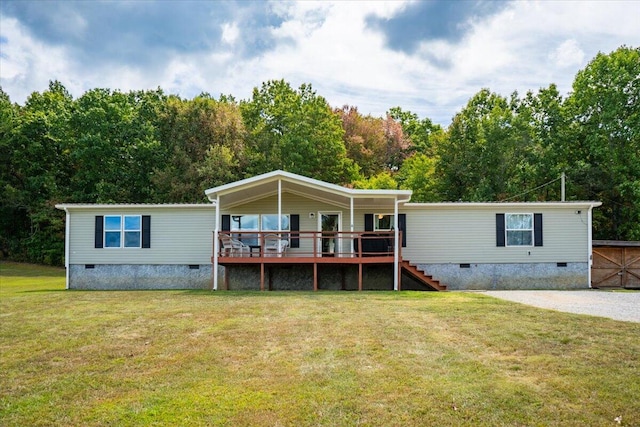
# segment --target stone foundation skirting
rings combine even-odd
[[[81,290],[149,290],[154,289],[158,290],[177,289],[212,289],[212,265],[120,265],[112,264],[102,265],[81,264],[69,266],[69,288]]]
[[[589,267],[588,263],[569,263],[485,264],[419,264],[417,267],[447,286],[448,290],[522,290],[545,289],[588,289],[589,285],[588,280]]]
[[[589,263],[529,263],[525,264],[420,264],[417,266],[452,290],[563,289],[588,289]],[[69,289],[85,290],[212,289],[212,265],[99,265],[81,265],[69,265]],[[309,265],[292,265],[288,266],[269,266],[265,268],[265,290],[313,290],[313,267]],[[358,290],[358,268],[353,265],[318,265],[318,290]],[[228,275],[228,290],[260,290],[260,267],[256,265],[219,267],[219,289],[224,290],[224,275]],[[391,265],[364,265],[363,270],[363,290],[393,290],[393,269]],[[403,276],[402,289],[407,290],[424,288]]]

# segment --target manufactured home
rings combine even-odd
[[[364,190],[347,188],[279,170],[206,190],[210,204],[64,204],[55,206],[66,212],[66,253],[67,287],[71,289],[202,289],[225,290],[364,290],[566,289],[590,288],[592,209],[601,205],[597,202],[472,203],[411,203],[411,190]]]

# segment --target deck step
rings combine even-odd
[[[417,265],[403,259],[400,264],[403,271],[411,275],[415,279],[434,290],[439,291],[447,291],[447,286],[443,284],[438,280],[433,278],[433,276],[427,274],[423,271],[417,268]]]

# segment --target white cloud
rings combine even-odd
[[[516,90],[522,93],[556,83],[563,94],[568,92],[576,72],[582,68],[600,51],[609,53],[621,45],[640,46],[637,18],[640,14],[640,2],[592,1],[587,5],[572,1],[516,1],[489,17],[475,19],[464,24],[466,34],[457,42],[423,40],[414,53],[396,52],[387,46],[384,33],[367,27],[367,16],[376,16],[388,19],[407,8],[408,2],[361,1],[357,2],[273,2],[266,6],[274,23],[259,30],[270,32],[269,44],[252,56],[241,48],[249,40],[259,40],[260,33],[251,34],[246,22],[253,18],[247,7],[264,7],[263,4],[248,6],[219,19],[220,37],[210,50],[185,53],[169,53],[152,64],[112,62],[97,71],[73,60],[74,46],[56,45],[49,41],[38,41],[15,19],[0,16],[0,37],[4,38],[0,60],[0,84],[14,101],[22,103],[31,92],[45,90],[49,80],[59,79],[75,97],[94,87],[107,87],[120,90],[162,88],[168,93],[177,93],[184,97],[192,97],[204,91],[216,96],[222,92],[247,100],[253,88],[270,79],[286,79],[293,87],[309,82],[333,106],[356,105],[363,114],[381,115],[392,106],[400,106],[445,125],[479,89],[487,87],[505,96]],[[71,19],[69,31],[78,35],[86,30],[81,16]]]
[[[229,44],[234,44],[240,35],[240,32],[237,23],[225,23],[221,26],[222,32],[221,38],[224,43]]]
[[[33,39],[28,34],[16,19],[0,17],[1,36],[7,39],[2,45],[2,55],[0,55],[0,84],[5,91],[9,93],[13,101],[23,102],[33,91],[42,91],[46,89],[50,80],[61,79],[70,74],[71,65],[67,59],[68,55],[64,48],[51,46]],[[73,90],[73,86],[66,89]]]
[[[584,63],[585,53],[580,47],[577,41],[572,38],[561,43],[555,50],[550,53],[549,58],[558,68],[565,68],[579,66]]]

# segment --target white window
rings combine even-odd
[[[244,214],[242,215],[231,215],[231,230],[233,233],[233,237],[241,241],[247,245],[258,245],[258,237],[257,233],[259,230],[259,215],[255,214]]]
[[[278,214],[263,214],[261,217],[261,227],[262,231],[278,231]],[[290,227],[289,222],[289,215],[284,213],[281,217],[280,226],[280,230],[285,231],[289,231]]]
[[[505,214],[505,222],[506,246],[533,246],[533,232],[534,227],[533,214],[524,214],[520,213],[518,214]]]
[[[394,222],[394,218],[393,214],[374,214],[374,231],[390,231],[393,227]]]
[[[141,215],[110,215],[104,217],[104,248],[141,248]]]

